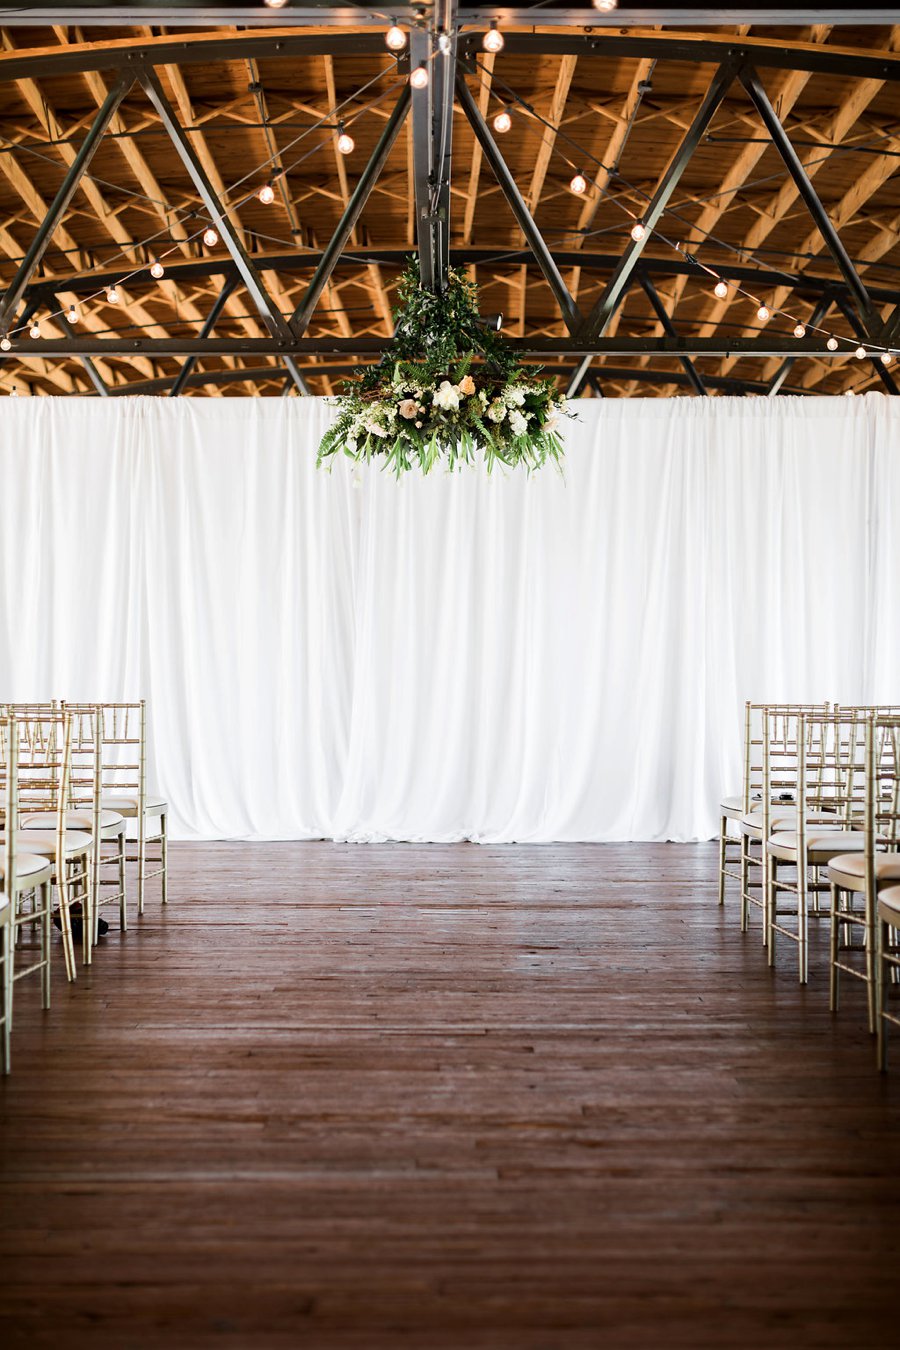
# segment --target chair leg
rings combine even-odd
[[[875,997],[877,1066],[883,1073],[887,1068],[887,1027],[884,1014],[886,991],[886,963],[885,954],[889,941],[888,926],[879,920],[877,927],[878,937],[878,948],[876,964],[876,990]]]
[[[726,845],[727,817],[723,816],[720,819],[719,856],[718,901],[720,906],[724,905],[725,899],[725,878],[724,873],[726,858]]]
[[[11,1068],[11,1037],[13,974],[12,968],[13,952],[11,937],[12,924],[7,920],[0,928],[0,960],[2,960],[2,1013],[3,1017],[2,1034],[2,1050],[0,1050],[0,1066],[3,1075],[9,1075]]]
[[[804,985],[808,983],[808,875],[806,866],[798,858],[797,873],[798,920],[798,975],[800,984]]]
[[[127,931],[127,902],[126,879],[126,831],[123,827],[118,836],[118,884],[120,904],[120,923],[121,931]]]
[[[56,878],[63,951],[68,982],[75,982],[77,975],[68,899],[68,881],[64,875]]]
[[[138,815],[138,845],[137,849],[138,869],[137,887],[138,891],[138,914],[142,915],[144,911],[145,852],[145,838],[146,830],[145,817],[143,813]]]
[[[868,895],[868,889],[865,898],[865,939],[866,949],[865,956],[869,1031],[873,1035],[876,1030],[875,981],[876,953],[877,897]]]
[[[51,991],[50,965],[51,959],[52,894],[52,886],[49,880],[43,883],[40,888],[41,935],[41,956],[42,966],[41,971],[42,1005],[44,1009],[50,1009]]]
[[[777,860],[770,857],[765,867],[765,893],[764,926],[768,951],[768,966],[774,966],[775,958],[775,928],[777,901],[776,902]]]
[[[831,889],[830,953],[829,1002],[830,1011],[835,1014],[839,1009],[839,998],[840,994],[839,977],[840,973],[837,966],[838,952],[839,916],[840,893],[838,887],[832,882]]]
[[[91,877],[92,863],[90,855],[86,855],[73,863],[73,867],[79,868],[77,883],[77,893],[80,898],[82,918],[82,957],[84,966],[91,965],[94,940],[93,906],[91,892]]]
[[[740,918],[741,930],[744,934],[748,931],[749,909],[747,897],[749,877],[749,837],[742,832],[741,839],[741,858],[740,873],[741,877],[740,886],[741,890],[740,903]]]
[[[167,813],[163,813],[160,818],[161,876],[161,900],[163,905],[167,904]],[[721,884],[722,878],[720,878],[720,890]]]

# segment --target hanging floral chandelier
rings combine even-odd
[[[565,451],[557,429],[559,415],[566,413],[566,402],[552,380],[524,371],[503,335],[488,330],[477,309],[477,286],[459,269],[450,269],[447,290],[440,296],[420,287],[418,263],[412,259],[401,279],[394,341],[380,363],[347,382],[347,390],[335,400],[339,411],[336,421],[322,439],[318,453],[319,465],[341,452],[358,461],[379,460],[399,476],[417,464],[424,474],[441,461],[450,469],[473,462],[480,451],[489,471],[496,462],[536,469],[550,460],[559,464]]]

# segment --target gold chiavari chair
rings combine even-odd
[[[42,1007],[50,1007],[51,902],[51,865],[44,857],[19,850],[18,728],[14,717],[5,715],[0,718],[0,786],[3,792],[4,828],[0,863],[4,905],[1,910],[3,971],[3,1073],[10,1071],[10,1038],[13,1016],[13,991],[15,980],[37,972],[41,979]],[[28,924],[39,929],[38,959],[16,965],[16,938],[18,929]]]
[[[724,906],[726,882],[729,878],[740,882],[741,878],[740,870],[732,870],[731,863],[740,865],[741,849],[740,820],[750,811],[757,778],[761,787],[761,762],[757,768],[753,761],[754,745],[759,745],[758,737],[754,742],[753,732],[754,714],[761,706],[746,702],[745,707],[743,753],[743,784],[741,796],[724,797],[720,804],[718,903]],[[728,827],[736,823],[738,832],[733,835]],[[736,856],[728,851],[737,849]]]
[[[147,786],[146,701],[127,703],[100,703],[92,705],[67,705],[72,711],[93,710],[100,715],[102,758],[102,806],[136,822],[137,851],[127,859],[137,863],[137,885],[138,913],[143,914],[146,882],[156,877],[160,878],[162,904],[167,904],[167,827],[168,805],[164,799],[149,792]],[[158,857],[150,859],[147,855],[147,846],[155,844],[159,847]],[[155,864],[154,870],[147,872],[147,863]]]
[[[71,918],[76,914],[81,924],[84,964],[91,964],[93,940],[93,897],[91,886],[93,838],[89,831],[70,829],[68,823],[72,731],[70,715],[59,709],[51,713],[44,712],[15,718],[18,735],[19,813],[32,821],[54,819],[53,828],[41,828],[40,823],[18,830],[18,846],[49,860],[59,906],[59,918],[67,976],[72,982],[77,976]]]
[[[900,1013],[892,1008],[890,1002],[890,991],[900,983],[900,895],[900,885],[893,885],[878,893],[877,908],[877,957],[875,995],[877,1042],[877,1063],[881,1071],[887,1070],[887,1044],[889,1023],[900,1027]]]
[[[804,984],[808,982],[810,901],[813,913],[820,914],[819,896],[830,889],[830,882],[824,879],[821,871],[838,855],[864,851],[864,837],[859,828],[863,809],[863,782],[861,770],[861,717],[831,712],[824,715],[805,712],[799,715],[797,731],[797,770],[795,812],[791,829],[779,824],[766,838],[766,919],[769,963],[774,964],[777,934],[796,943],[799,981]],[[785,865],[794,872],[793,879],[784,875]],[[796,920],[796,927],[787,927],[788,918]]]
[[[745,753],[745,773],[754,785],[747,793],[748,810],[741,815],[740,901],[741,931],[748,931],[751,906],[759,908],[763,915],[762,934],[764,946],[768,941],[768,927],[765,921],[767,885],[767,859],[763,843],[774,829],[789,828],[794,823],[797,773],[797,745],[798,719],[803,712],[824,715],[828,710],[828,704],[801,704],[769,703],[750,706],[759,714],[758,739],[752,739]]]
[[[0,990],[2,990],[2,1006],[0,1006],[0,1071],[4,1075],[9,1074],[11,1067],[11,1036],[13,975],[13,950],[11,938],[12,928],[11,918],[12,908],[6,895],[0,892]]]
[[[878,1031],[876,982],[878,906],[880,893],[900,882],[900,714],[884,715],[875,708],[856,714],[863,729],[864,762],[863,851],[855,850],[832,857],[827,871],[832,891],[830,985],[831,1010],[838,1011],[841,973],[856,977],[866,982],[870,1031]]]

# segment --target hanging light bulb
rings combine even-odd
[[[493,121],[494,130],[499,134],[504,134],[510,130],[512,125],[512,120],[509,112],[504,109],[496,115]]]
[[[630,233],[632,240],[636,242],[643,240],[646,234],[646,229],[642,221],[637,221],[631,228]]]
[[[577,195],[584,195],[587,189],[587,182],[584,176],[579,172],[574,175],[570,182],[569,187],[572,192]]]
[[[864,346],[861,345],[856,348],[855,353],[856,358],[862,360],[868,355],[867,350]]]
[[[218,233],[214,228],[208,227],[203,234],[203,243],[208,247],[214,247],[218,241]]]
[[[114,305],[119,303],[120,296],[116,286],[111,286],[106,293],[107,302]]]
[[[794,327],[793,332],[795,338],[801,339],[806,336],[806,329],[804,325],[798,322]]]
[[[829,336],[826,343],[828,350],[832,351],[836,351],[839,346],[838,340],[833,336]]]
[[[274,200],[275,194],[273,186],[269,183],[265,183],[259,190],[257,195],[260,202],[265,205],[271,204]]]
[[[341,154],[348,155],[355,149],[355,141],[343,128],[343,123],[339,123],[339,135],[337,141],[337,149]]]
[[[763,304],[758,307],[757,315],[758,319],[763,322],[767,321],[770,317],[770,311],[766,305]]]
[[[40,339],[41,333],[39,321],[36,318],[32,323],[29,332],[31,339]]]
[[[484,50],[490,53],[497,53],[501,51],[505,45],[505,41],[502,33],[498,30],[496,21],[493,20],[489,29],[485,34],[482,41],[482,45]]]
[[[17,386],[13,385],[10,391],[10,396],[18,396],[18,391]]]
[[[890,364],[893,358],[892,353],[888,351],[883,351],[880,358],[883,364],[886,366]]]
[[[386,44],[389,49],[397,52],[401,51],[405,48],[407,41],[407,36],[404,30],[397,25],[393,20],[391,26],[387,31],[385,38]]]
[[[728,286],[723,280],[719,280],[714,287],[714,295],[720,299],[725,299],[728,295]]]
[[[411,72],[409,79],[412,87],[418,89],[423,89],[427,87],[429,82],[429,75],[427,67],[422,63]]]
[[[287,0],[264,0],[265,5],[270,8],[277,9],[283,8],[287,4]]]
[[[165,270],[163,264],[157,259],[151,264],[150,273],[153,278],[157,280],[161,279],[164,275]]]
[[[592,0],[593,7],[599,11],[606,13],[614,11],[618,5],[618,0]]]
[[[452,49],[452,44],[450,36],[445,32],[441,32],[438,36],[437,43],[438,49],[444,56],[449,56]]]
[[[0,338],[0,348],[4,351],[8,351],[12,348],[12,343],[8,335],[4,334],[2,338]]]
[[[66,318],[69,324],[75,324],[77,321],[77,312],[74,303],[71,303],[66,312]]]

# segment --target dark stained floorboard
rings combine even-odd
[[[67,988],[57,961],[52,1012],[42,1015],[34,982],[18,985],[13,1077],[0,1087],[3,1188],[0,1345],[41,1350],[171,1349],[450,1350],[627,1350],[631,1347],[871,1347],[899,1345],[900,1037],[893,1080],[876,1075],[860,986],[849,986],[840,1017],[827,1013],[824,928],[814,934],[811,986],[801,991],[786,942],[777,972],[768,971],[757,932],[741,938],[732,901],[724,913],[715,905],[714,846],[636,845],[514,847],[320,844],[173,846],[171,904],[164,914],[154,898],[125,938],[111,930],[90,973]]]

